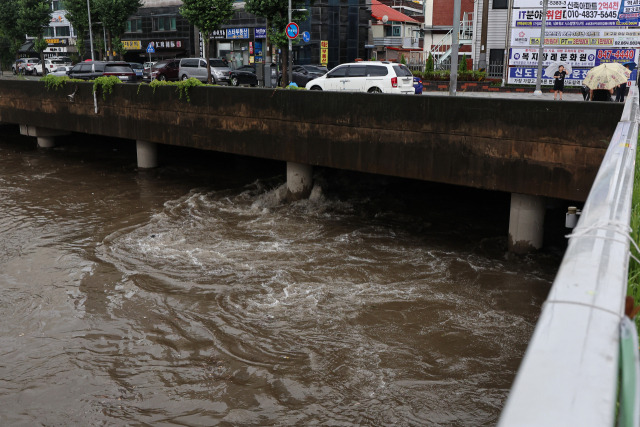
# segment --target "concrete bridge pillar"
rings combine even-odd
[[[136,140],[137,158],[137,162],[138,168],[154,168],[158,166],[157,159],[157,144],[151,142],[140,140]]]
[[[55,136],[69,135],[69,132],[45,128],[38,127],[27,125],[20,125],[20,134],[27,136],[37,137],[37,141],[38,147],[45,148],[53,148],[55,145]]]
[[[299,200],[308,197],[311,193],[313,182],[312,177],[313,171],[313,167],[309,165],[291,162],[287,162],[287,196],[289,200]]]
[[[512,193],[511,196],[511,202],[509,226],[509,238],[508,247],[509,251],[516,253],[525,253],[542,248],[544,227],[545,203],[544,197]]]

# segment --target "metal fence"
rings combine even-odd
[[[627,288],[630,239],[629,228],[638,132],[638,90],[631,86],[622,117],[611,140],[576,227],[573,231],[564,257],[539,319],[499,421],[499,427],[520,426],[614,426],[617,411],[622,413],[630,409],[618,403],[620,358],[628,352],[620,351],[621,323],[624,317],[624,304]],[[626,375],[633,375],[636,393],[638,392],[638,363],[636,357]],[[636,426],[640,424],[640,414],[635,412],[630,423],[623,425]],[[636,402],[632,412],[636,411],[639,395],[631,399]],[[638,348],[636,333],[633,347]]]
[[[487,74],[486,74],[488,78],[502,78],[503,76],[504,68],[504,64],[501,62],[490,62],[488,65],[487,70]]]

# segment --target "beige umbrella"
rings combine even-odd
[[[626,84],[631,74],[631,70],[625,68],[622,64],[616,63],[606,63],[595,67],[588,71],[583,83],[586,86],[593,90],[600,89],[612,89],[621,84]]]

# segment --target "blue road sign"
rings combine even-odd
[[[152,42],[150,42],[147,47],[146,50],[147,53],[155,53],[154,43]]]
[[[302,33],[302,37],[304,42],[309,42],[310,40],[310,33],[307,31],[306,31]]]
[[[292,22],[291,22],[287,24],[286,29],[286,33],[287,37],[291,39],[295,39],[299,34],[299,27],[296,23]]]

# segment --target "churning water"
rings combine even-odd
[[[284,164],[166,147],[160,154],[164,165],[152,171],[136,171],[134,143],[76,135],[54,150],[36,150],[34,141],[16,135],[13,127],[0,128],[0,424],[5,425],[333,425],[495,425],[559,262],[561,248],[526,257],[512,257],[505,254],[509,195],[318,168],[312,198],[294,203],[283,203]]]

